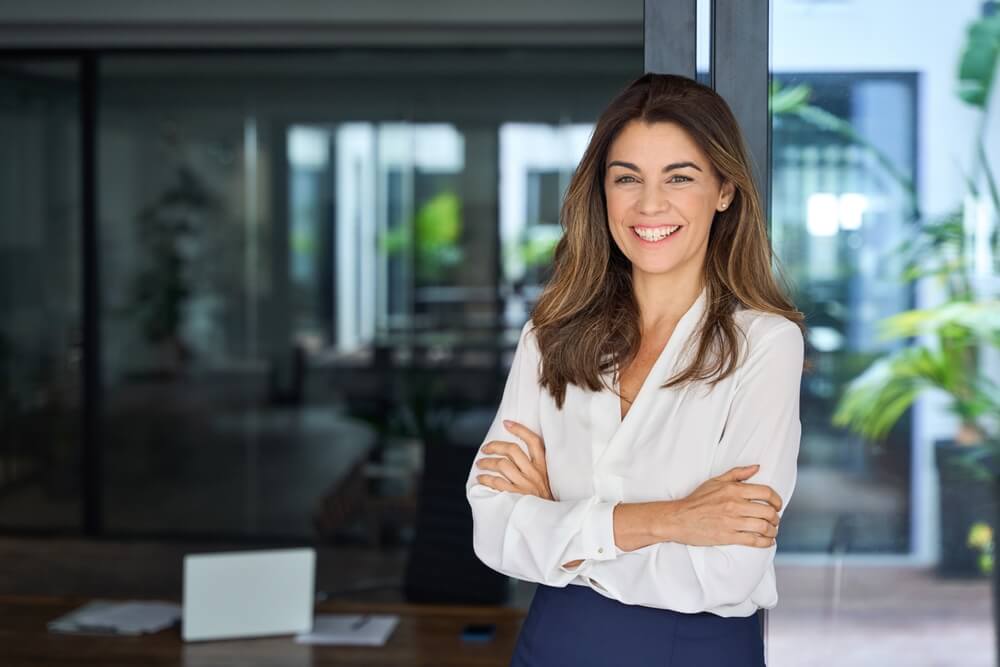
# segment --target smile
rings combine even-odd
[[[675,224],[674,226],[648,227],[631,227],[633,234],[643,242],[651,244],[657,244],[661,243],[675,235],[684,228]]]

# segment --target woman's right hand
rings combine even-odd
[[[673,503],[669,516],[671,541],[697,546],[739,544],[764,548],[774,545],[780,518],[778,514],[784,502],[770,486],[742,482],[757,472],[759,464],[732,469],[703,483],[687,497]]]

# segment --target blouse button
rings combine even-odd
[[[603,554],[603,550],[604,551],[602,547],[599,547],[597,550],[597,551],[599,554]]]

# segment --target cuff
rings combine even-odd
[[[568,555],[562,562],[568,562],[581,559],[586,561],[573,568],[559,567],[565,572],[580,572],[587,561],[599,561],[615,559],[623,552],[616,545],[614,539],[614,532],[613,513],[614,507],[622,501],[598,501],[591,507],[582,527],[580,545],[582,553]]]

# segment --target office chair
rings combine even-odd
[[[472,515],[466,495],[465,482],[479,446],[479,436],[456,439],[440,437],[425,444],[425,459],[418,497],[418,505],[415,535],[409,553],[404,576],[404,593],[407,601],[418,603],[502,605],[509,601],[509,578],[485,566],[474,553]],[[484,417],[486,426],[476,427],[475,432],[486,433],[492,413],[488,410]]]

